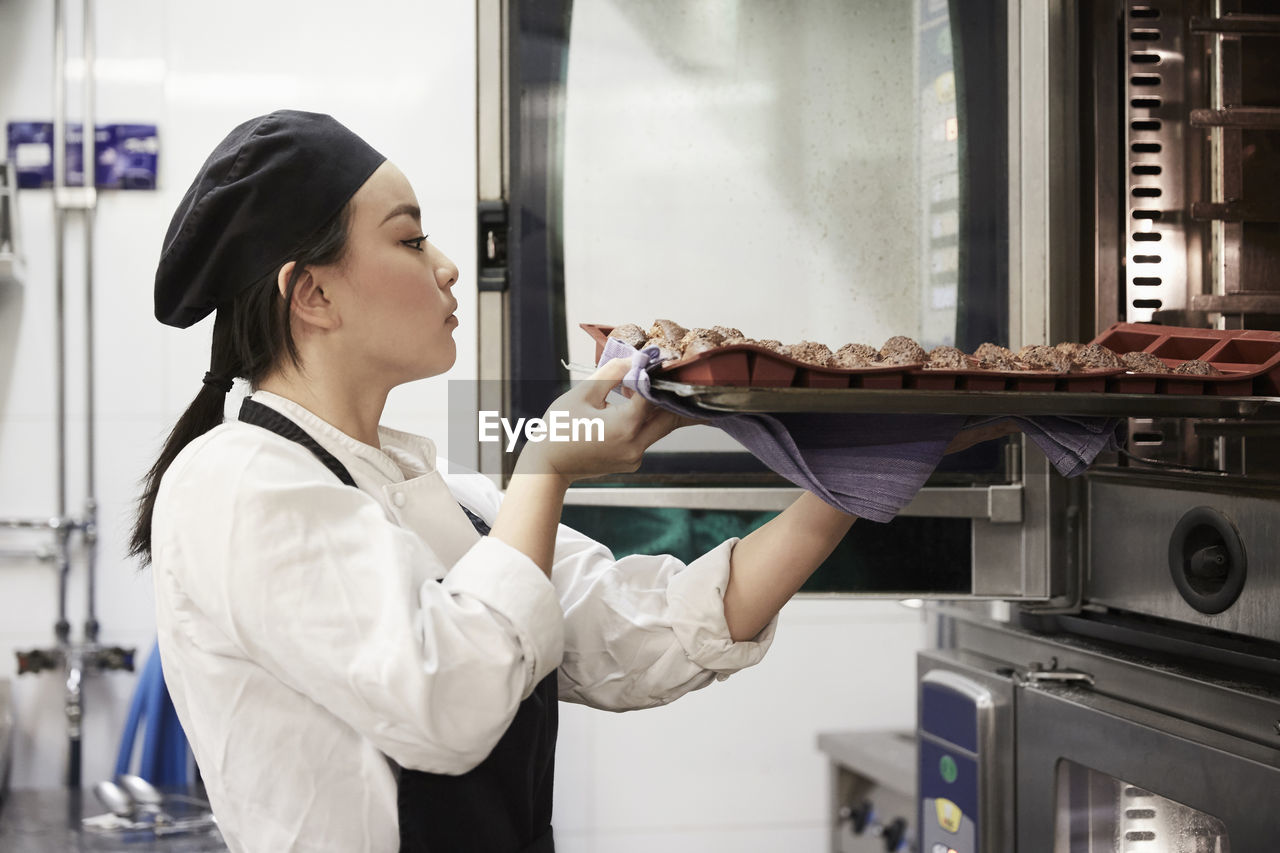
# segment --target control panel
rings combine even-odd
[[[920,654],[919,698],[917,738],[918,809],[917,820],[920,853],[1001,853],[1012,836],[1009,821],[1013,747],[1009,741],[1012,728],[1013,683],[978,663],[962,659],[964,652],[933,651]]]
[[[980,696],[975,696],[969,684],[945,683],[960,678],[949,672],[933,671],[921,685],[921,704],[919,768],[921,811],[919,820],[922,850],[932,853],[978,853],[978,805],[979,801],[978,720]]]

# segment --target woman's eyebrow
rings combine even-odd
[[[419,223],[421,220],[421,213],[420,208],[416,205],[405,203],[397,206],[390,211],[380,224],[384,224],[394,218],[401,215],[408,215]]]

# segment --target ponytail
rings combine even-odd
[[[230,362],[234,361],[231,343],[234,308],[229,306],[217,311],[214,324],[210,371],[206,374],[199,393],[179,419],[167,438],[159,456],[143,480],[143,492],[138,501],[138,514],[129,544],[129,554],[140,558],[144,566],[150,562],[152,517],[161,479],[179,453],[191,442],[223,422],[227,390],[232,378],[240,373]]]
[[[288,360],[296,369],[301,367],[290,323],[290,307],[295,289],[306,267],[338,264],[345,255],[353,207],[349,201],[330,221],[320,228],[294,255],[295,264],[282,297],[274,273],[248,287],[216,311],[209,369],[199,392],[170,433],[159,456],[143,480],[143,489],[137,503],[137,516],[129,544],[129,555],[139,557],[143,566],[150,564],[152,519],[161,480],[176,457],[191,442],[223,422],[226,395],[233,378],[241,377],[256,385]]]

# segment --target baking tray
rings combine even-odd
[[[718,347],[714,350],[674,361],[653,372],[654,376],[688,384],[745,387],[802,387],[846,390],[850,388],[899,389],[907,387],[908,377],[912,372],[922,372],[923,364],[909,364],[851,369],[820,367],[785,356],[754,343]],[[613,324],[579,324],[595,340],[597,363]]]
[[[1123,393],[1158,393],[1184,395],[1207,394],[1225,396],[1274,396],[1280,394],[1280,332],[1248,330],[1213,330],[1117,322],[1093,341],[1118,352],[1142,351],[1157,356],[1171,369],[1191,358],[1206,361],[1219,370],[1220,376],[1191,376],[1160,374],[1120,373],[1109,380],[1107,389]]]
[[[693,385],[654,378],[651,383],[653,389],[674,394],[707,411],[728,413],[737,412],[823,412],[895,414],[1034,415],[1133,417],[1253,418],[1280,419],[1280,397],[1193,395],[1130,394],[1110,392],[1074,392],[892,390],[872,389],[771,388]]]
[[[1091,341],[1121,352],[1150,352],[1170,368],[1195,358],[1210,363],[1221,373],[1211,376],[1133,373],[1122,369],[1078,370],[1062,373],[1043,371],[933,370],[918,364],[852,369],[815,367],[756,345],[733,345],[674,361],[651,373],[656,387],[682,396],[710,411],[822,411],[841,412],[1076,415],[1081,416],[1275,418],[1280,400],[1280,331],[1210,330],[1118,322]],[[597,361],[613,325],[581,324],[596,342]]]

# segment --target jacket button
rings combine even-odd
[[[396,507],[403,507],[407,501],[405,494],[398,492],[394,494],[392,500]]]

